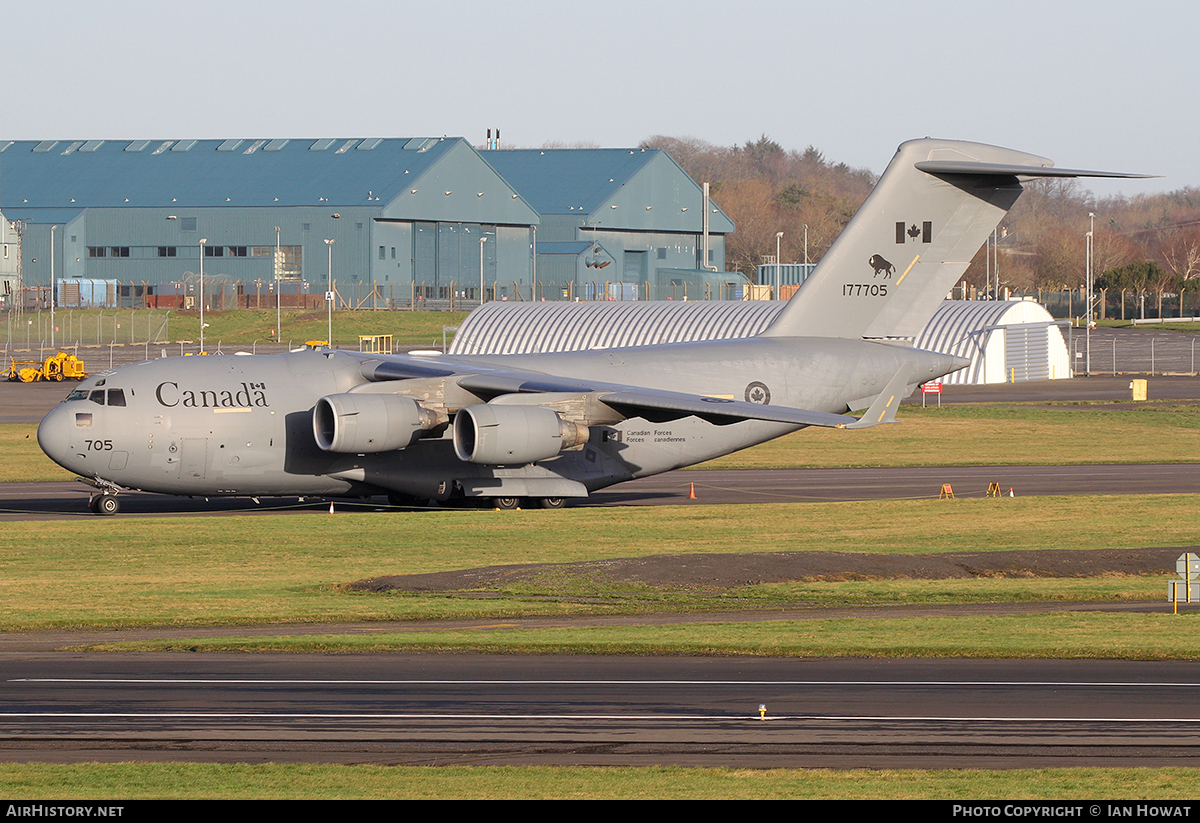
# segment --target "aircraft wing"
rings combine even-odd
[[[861,419],[845,415],[779,406],[757,404],[731,399],[617,384],[488,366],[445,359],[435,364],[422,362],[415,357],[391,356],[386,359],[371,359],[364,362],[361,371],[369,381],[382,381],[454,376],[459,387],[475,394],[492,397],[506,394],[585,393],[627,417],[643,417],[657,423],[688,416],[695,416],[720,426],[745,420],[758,420],[808,426],[843,428],[863,428],[892,421],[909,379],[907,369],[900,369]]]

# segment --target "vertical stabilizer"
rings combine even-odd
[[[986,239],[1022,192],[1021,179],[1048,176],[1090,176],[1123,177],[1143,176],[1053,168],[1052,161],[1038,156],[983,144],[925,138],[902,143],[871,194],[781,314],[761,336],[812,336],[854,338],[917,337]]]

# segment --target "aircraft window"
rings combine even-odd
[[[85,390],[76,389],[71,392],[65,400],[69,401],[87,399],[89,393]]]
[[[97,390],[91,392],[89,399],[94,402],[100,405],[105,405],[105,394],[104,390]]]
[[[108,389],[108,406],[125,407],[126,403],[123,389]]]
[[[83,428],[91,427],[93,422],[93,417],[92,413],[75,413],[77,427],[85,427]]]

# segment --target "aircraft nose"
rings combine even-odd
[[[37,435],[38,443],[43,452],[55,462],[70,470],[69,462],[71,438],[75,424],[74,412],[65,405],[60,403],[47,414],[38,426]]]

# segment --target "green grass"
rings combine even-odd
[[[38,446],[36,434],[37,426],[26,424],[0,424],[0,446],[6,458],[0,462],[0,483],[7,482],[68,481],[75,476],[48,459]],[[0,511],[7,507],[0,500]]]
[[[1100,405],[1067,404],[1046,408],[1033,407],[949,406],[942,409],[903,406],[898,414],[901,423],[862,430],[806,429],[750,449],[699,465],[705,469],[879,466],[964,465],[1033,465],[1192,462],[1200,460],[1200,408],[1193,406],[1148,407],[1135,410],[1119,410]]]
[[[941,658],[1192,660],[1200,656],[1199,612],[1172,614],[1164,602],[1162,613],[1055,613],[1024,615],[958,615],[943,617],[846,618],[802,620],[761,620],[756,622],[525,628],[499,623],[453,630],[289,637],[241,637],[181,639],[94,644],[81,648],[87,651],[353,653],[453,652],[457,653],[726,656],[814,658],[848,657]]]
[[[260,623],[629,612],[678,609],[679,603],[586,602],[570,597],[552,599],[515,593],[484,600],[436,595],[380,596],[344,592],[342,585],[364,578],[514,563],[564,562],[675,553],[816,550],[908,553],[1010,549],[1118,548],[1193,545],[1200,512],[1200,495],[1138,495],[836,503],[544,510],[511,512],[463,511],[263,515],[226,518],[81,517],[67,521],[10,521],[0,535],[0,629],[92,626],[256,624]]]
[[[60,345],[106,345],[110,342],[144,344],[148,336],[155,341],[199,340],[200,328],[199,312],[171,310],[148,309],[64,310],[56,312],[57,340]],[[441,346],[443,325],[458,326],[468,312],[416,311],[342,311],[333,312],[334,344],[357,348],[359,334],[393,334],[395,344]],[[276,312],[272,310],[205,311],[205,346],[215,352],[218,343],[224,348],[273,342],[270,333],[276,322]],[[322,309],[313,311],[283,310],[280,340],[298,345],[309,339],[326,340],[328,325],[327,311]],[[40,340],[50,340],[49,312],[26,313],[24,320],[30,321],[28,342],[36,350]],[[0,328],[10,348],[26,348],[25,327],[15,327],[10,336],[5,328]],[[453,331],[446,331],[447,341],[453,337]],[[86,351],[80,351],[86,362]]]
[[[418,767],[258,764],[119,763],[115,764],[0,764],[0,794],[11,801],[82,800],[193,799],[854,799],[1032,800],[1041,799],[1191,800],[1200,771],[1185,768],[954,770],[836,770],[651,767],[646,768],[465,766],[432,768]]]

